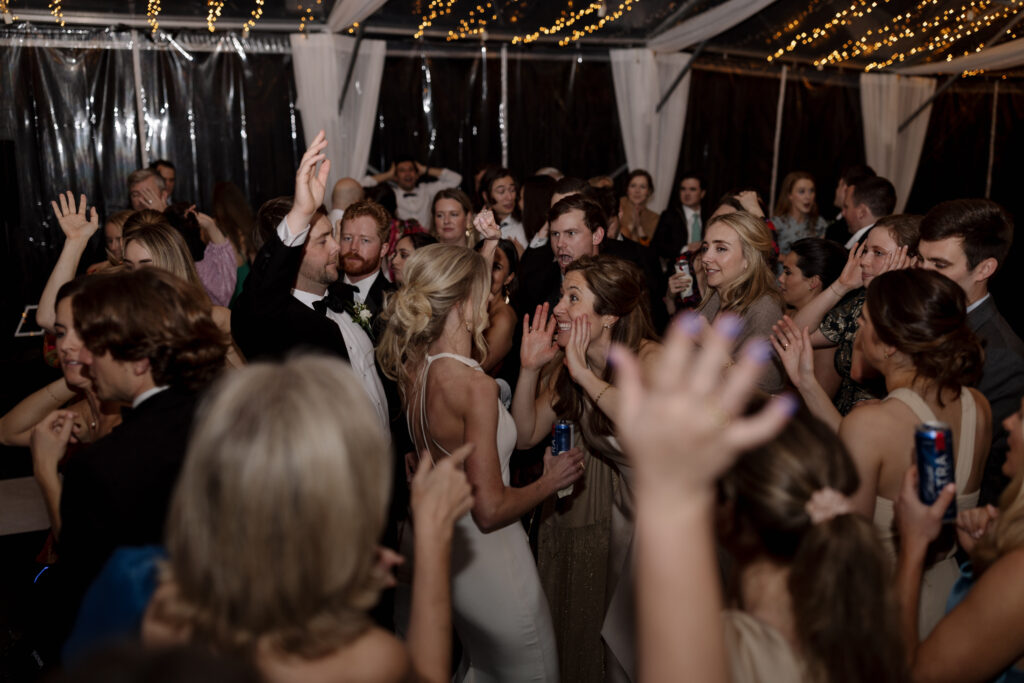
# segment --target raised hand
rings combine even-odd
[[[326,134],[321,129],[302,157],[295,178],[295,189],[292,211],[303,215],[312,216],[318,207],[322,205],[326,190],[327,179],[330,171],[330,161],[323,152],[327,145]],[[305,224],[301,226],[289,226],[293,229],[298,230],[304,228]]]
[[[143,199],[146,203],[146,208],[158,211],[162,213],[169,207],[165,195],[155,192],[152,188],[146,187],[140,190]]]
[[[764,218],[758,199],[757,192],[753,190],[747,190],[737,194],[736,198],[747,213]]]
[[[413,520],[417,529],[428,528],[431,532],[450,533],[456,520],[470,510],[473,504],[472,492],[464,468],[464,463],[474,449],[473,444],[465,444],[435,464],[427,451],[423,451],[411,483],[411,495],[410,502]]]
[[[895,503],[896,519],[902,545],[922,550],[940,535],[943,523],[942,517],[955,496],[955,484],[950,483],[943,488],[934,504],[929,506],[920,501],[918,489],[918,469],[914,464],[905,473],[899,495]]]
[[[488,208],[484,208],[474,217],[473,222],[474,227],[484,240],[498,240],[501,236],[500,228],[496,223],[494,219],[493,212]]]
[[[800,386],[802,382],[814,377],[814,368],[813,351],[808,328],[799,329],[788,315],[773,325],[773,333],[770,338],[772,344],[794,386]]]
[[[841,296],[848,292],[863,286],[863,278],[860,265],[861,257],[865,248],[865,243],[862,242],[854,247],[848,254],[848,260],[839,277],[830,287],[834,287],[839,288],[839,292]]]
[[[561,490],[569,486],[582,476],[584,471],[582,451],[577,447],[557,455],[552,455],[550,447],[545,450],[543,458],[543,472],[542,477],[547,478],[556,491]]]
[[[571,378],[578,383],[585,372],[590,372],[587,360],[586,353],[590,343],[591,333],[589,320],[582,316],[571,321],[570,339],[565,349],[565,363]]]
[[[889,253],[883,266],[879,274],[895,270],[899,270],[909,268],[913,259],[908,256],[908,246],[904,245]]]
[[[426,165],[416,161],[415,166],[418,176],[421,176],[427,173],[428,168]]]
[[[72,191],[66,191],[65,193],[58,195],[59,205],[57,201],[51,201],[51,206],[63,233],[68,240],[87,240],[95,233],[99,226],[96,208],[92,206],[91,213],[87,212],[86,196],[82,193],[77,209]]]
[[[782,428],[798,404],[790,395],[777,396],[755,415],[741,416],[748,400],[754,392],[771,349],[764,340],[753,340],[745,345],[736,364],[723,373],[721,369],[729,362],[734,341],[742,326],[736,316],[720,316],[713,327],[702,330],[696,314],[685,313],[674,320],[666,336],[663,350],[648,374],[650,382],[645,386],[639,361],[629,349],[613,344],[610,359],[616,369],[615,384],[621,392],[617,437],[636,467],[638,491],[659,495],[662,500],[677,501],[689,494],[709,496],[716,478],[731,465],[740,452],[772,439]]]
[[[526,369],[540,369],[554,358],[558,349],[552,344],[557,324],[553,316],[549,316],[549,304],[545,303],[536,309],[535,314],[532,320],[528,314],[524,315],[523,326],[523,336],[520,353],[522,367]]]

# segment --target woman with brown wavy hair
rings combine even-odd
[[[991,439],[991,412],[985,396],[969,386],[976,384],[982,369],[982,344],[967,325],[965,295],[956,283],[934,272],[912,269],[885,273],[871,280],[861,314],[853,353],[883,375],[888,393],[883,401],[856,408],[840,422],[839,434],[857,464],[863,482],[853,501],[860,513],[872,518],[893,555],[893,504],[899,494],[904,473],[913,460],[916,427],[923,422],[941,421],[951,425],[959,509],[976,508],[987,449]],[[942,615],[949,590],[959,573],[951,559],[938,563],[924,575],[920,628],[926,635]]]
[[[635,265],[609,255],[581,256],[566,268],[561,298],[548,319],[548,304],[538,307],[533,319],[524,316],[521,369],[512,405],[520,448],[533,446],[549,435],[556,418],[573,422],[585,454],[583,479],[568,496],[542,509],[537,561],[552,608],[564,679],[597,680],[604,678],[601,639],[609,643],[608,671],[616,671],[618,667],[632,675],[632,619],[625,596],[631,595],[632,469],[615,438],[622,405],[618,389],[612,385],[608,354],[613,342],[637,353],[645,364],[655,359],[659,348],[651,323],[644,277]],[[607,555],[607,567],[600,566]]]

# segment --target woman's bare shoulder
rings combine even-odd
[[[367,681],[383,683],[400,683],[412,679],[411,662],[407,651],[400,641],[391,634],[377,627],[371,627],[354,641],[322,657],[312,660],[274,653],[265,648],[259,648],[257,663],[261,673],[269,683],[325,683]]]

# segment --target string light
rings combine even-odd
[[[50,0],[48,7],[51,14],[55,20],[62,28],[65,24],[62,6],[62,0]],[[6,6],[4,6],[0,13],[6,13]]]
[[[418,39],[422,37],[426,29],[430,27],[435,20],[451,13],[453,7],[458,0],[431,0],[426,10],[422,15],[421,21],[416,32],[412,35],[414,39]]]
[[[939,54],[954,44],[1014,15],[1024,7],[1024,0],[1010,0],[1007,4],[993,0],[971,0],[956,7],[939,10],[936,6],[939,0],[919,0],[913,7],[895,16],[880,27],[873,25],[858,36],[847,40],[840,47],[813,61],[815,66],[834,65],[860,57],[872,56],[892,48],[891,52],[883,56],[879,54],[865,67],[865,71],[880,70],[911,57],[929,54]],[[852,0],[850,5],[841,9],[822,25],[811,30],[794,33],[804,18],[799,16],[772,37],[777,40],[787,33],[793,33],[788,43],[777,49],[766,59],[770,62],[799,47],[812,45],[830,38],[837,29],[854,24],[872,13],[880,5],[889,4],[890,0]],[[901,43],[912,39],[915,45],[901,49]],[[978,53],[985,47],[983,41],[972,50]],[[946,59],[953,59],[951,52]]]
[[[159,28],[158,17],[161,10],[161,0],[147,0],[147,23],[151,26],[154,36]]]
[[[224,5],[224,0],[207,0],[208,13],[207,18],[207,26],[210,33],[215,32],[215,23],[220,18]]]
[[[299,31],[304,32],[306,25],[315,21],[315,17],[313,14],[313,9],[310,7],[304,7],[300,3],[297,7],[302,13],[300,17],[300,26]],[[320,4],[318,0],[318,4]]]
[[[468,16],[459,20],[457,28],[449,31],[446,40],[451,41],[485,33],[487,22],[487,15],[490,15],[492,20],[496,20],[498,16],[493,13],[491,2],[486,2],[485,5],[477,5],[474,9],[469,11]]]
[[[555,23],[549,26],[543,26],[528,34],[517,35],[512,38],[512,44],[522,43],[527,44],[538,40],[541,35],[550,36],[559,34],[573,26],[578,21],[593,13],[598,12],[599,20],[580,29],[573,29],[572,33],[559,40],[559,45],[564,46],[604,27],[605,24],[613,22],[622,17],[625,12],[631,11],[634,0],[623,0],[613,12],[605,14],[607,7],[604,1],[591,2],[587,7],[578,11],[572,11],[572,2],[568,3],[567,8]]]
[[[264,5],[264,0],[255,0],[257,6],[251,12],[250,18],[247,20],[243,26],[243,31],[247,32],[254,27],[257,21],[262,17]],[[321,4],[322,0],[317,0],[317,4]]]

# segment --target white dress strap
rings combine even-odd
[[[973,468],[974,449],[976,440],[977,410],[976,402],[971,391],[968,387],[961,387],[961,418],[958,451],[955,468],[955,479],[958,491],[965,491]]]
[[[921,422],[933,422],[938,421],[934,413],[924,400],[917,393],[910,389],[905,387],[901,387],[893,390],[887,395],[886,400],[891,399],[896,399],[908,406],[915,414]]]

